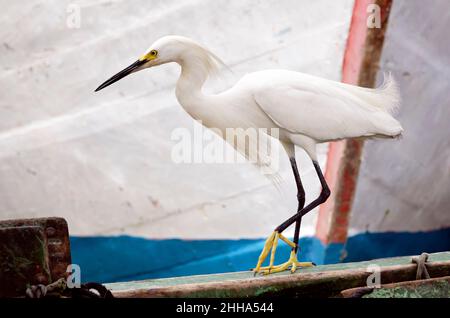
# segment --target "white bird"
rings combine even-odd
[[[155,66],[172,62],[178,63],[181,67],[181,73],[176,86],[176,97],[182,106],[191,117],[202,122],[206,127],[218,129],[225,135],[227,128],[258,129],[278,129],[279,139],[290,160],[297,187],[298,208],[295,214],[275,229],[267,240],[253,272],[268,274],[289,269],[293,272],[299,267],[313,266],[311,262],[298,262],[297,255],[301,217],[328,199],[330,191],[317,161],[316,144],[348,138],[365,137],[376,137],[393,138],[401,135],[403,130],[400,123],[391,115],[400,103],[399,93],[395,82],[390,75],[379,89],[362,88],[297,72],[284,70],[266,70],[247,74],[231,88],[221,93],[208,95],[202,92],[202,88],[209,75],[217,71],[223,64],[218,57],[205,48],[190,39],[179,36],[165,36],[153,43],[146,53],[134,63],[109,79],[96,89],[96,92],[132,73]],[[322,187],[319,197],[305,207],[305,194],[295,161],[295,146],[304,149],[311,159]],[[288,261],[278,266],[274,266],[274,257],[279,238],[293,247]],[[247,157],[251,157],[249,144],[233,143],[234,148]],[[292,242],[283,236],[281,232],[296,222],[295,234]],[[269,267],[261,267],[271,250]],[[256,163],[265,164],[261,155],[258,151]],[[255,144],[257,139],[249,142]]]

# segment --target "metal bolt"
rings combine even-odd
[[[54,236],[56,233],[56,229],[52,227],[47,227],[46,230],[46,234],[49,236]]]

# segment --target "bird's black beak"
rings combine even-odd
[[[138,68],[147,62],[147,60],[138,60],[123,70],[113,76],[98,87],[95,91],[96,92],[116,82],[130,74],[137,70]]]

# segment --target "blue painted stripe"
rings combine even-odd
[[[264,244],[264,239],[246,240],[196,240],[192,241],[175,239],[165,240],[149,240],[141,238],[126,236],[118,236],[116,237],[71,237],[72,262],[81,266],[83,281],[114,282],[150,278],[157,278],[201,274],[207,274],[224,272],[248,270],[255,265]],[[311,252],[316,250],[322,245],[318,240],[304,237],[301,241],[303,259],[310,257]],[[288,258],[290,251],[289,245],[279,244],[276,262],[282,262]]]
[[[388,233],[367,233],[354,236],[349,239],[345,247],[348,255],[345,259],[345,262],[363,261],[377,258],[401,256],[416,255],[425,252],[432,253],[446,251],[450,251],[450,228],[427,232],[407,233],[386,232]]]
[[[198,240],[192,241],[175,239],[165,240],[151,240],[127,236],[118,236],[114,237],[71,237],[72,262],[81,266],[83,281],[113,282],[201,274],[248,270],[254,266],[264,244],[264,239],[220,240]],[[436,252],[450,250],[450,229],[421,233],[365,233],[350,237],[346,245],[340,244],[331,244],[325,247],[318,239],[307,237],[300,240],[301,251],[300,260],[306,260],[321,264],[366,260],[385,257],[419,254],[423,252]],[[277,264],[284,261],[289,257],[290,249],[286,244],[279,244],[276,260]]]

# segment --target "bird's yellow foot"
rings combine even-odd
[[[275,254],[279,239],[283,240],[286,243],[293,248],[296,247],[295,243],[289,240],[280,233],[274,231],[268,238],[265,243],[263,250],[261,253],[256,266],[253,270],[255,274],[260,273],[267,275],[268,274],[280,272],[290,269],[292,273],[299,267],[310,267],[315,265],[310,262],[299,262],[297,258],[297,253],[292,250],[290,257],[288,261],[282,264],[278,265],[274,265]],[[261,265],[267,257],[271,250],[271,254],[269,266],[262,267]]]
[[[314,266],[314,263],[310,262],[299,262],[297,258],[297,254],[293,251],[291,251],[291,253],[290,257],[288,261],[282,264],[274,266],[261,267],[260,269],[262,274],[267,275],[272,273],[276,273],[291,269],[290,270],[292,274],[295,272],[297,268],[302,267],[310,267]]]

